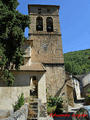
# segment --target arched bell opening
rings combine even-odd
[[[53,19],[51,17],[47,17],[46,22],[47,28],[47,32],[53,32]]]
[[[36,20],[36,30],[39,31],[43,31],[43,18],[41,17],[37,17]]]

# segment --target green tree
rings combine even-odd
[[[65,53],[64,55],[65,63],[65,67],[66,71],[71,73],[75,75],[78,75],[88,73],[90,70],[90,49],[86,49],[88,50],[82,50],[73,52]]]
[[[12,68],[17,69],[19,69],[19,66],[23,64],[23,56],[24,52],[21,47],[26,39],[24,36],[24,31],[26,27],[29,27],[29,16],[25,15],[23,15],[16,10],[16,9],[18,5],[19,4],[17,0],[0,0],[0,68],[1,70],[0,75],[3,80],[7,81],[7,85],[12,85],[14,80],[14,78],[11,72],[10,72]]]

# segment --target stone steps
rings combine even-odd
[[[38,120],[38,99],[36,98],[31,98],[29,103],[29,107],[28,118],[27,120]]]

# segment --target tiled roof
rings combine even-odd
[[[42,64],[40,63],[31,63],[31,65],[29,66],[25,66],[25,65],[20,67],[20,70],[23,71],[45,71],[45,70]]]

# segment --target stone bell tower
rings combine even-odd
[[[62,44],[60,28],[59,19],[59,6],[53,5],[28,5],[28,11],[30,16],[30,20],[31,24],[30,25],[29,36],[29,40],[32,40],[33,42],[33,48],[35,49],[36,53],[36,57],[37,58],[32,59],[33,64],[35,61],[35,59],[38,58],[38,60],[44,67],[46,71],[45,74],[47,96],[51,96],[49,95],[55,96],[59,96],[61,95],[66,101],[66,90],[65,85],[63,88],[63,85],[65,81],[65,75],[64,64],[64,60],[62,48]],[[30,56],[32,57],[32,55]]]

